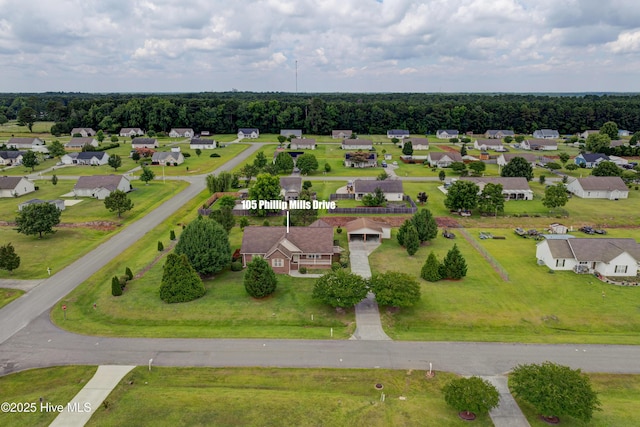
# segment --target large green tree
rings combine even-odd
[[[383,273],[374,274],[369,281],[369,288],[376,296],[377,303],[383,306],[398,307],[411,307],[420,300],[420,285],[410,274],[391,271]]]
[[[377,207],[386,206],[387,199],[383,191],[380,187],[376,187],[373,193],[369,193],[364,195],[362,199],[363,206],[373,207]]]
[[[222,192],[226,192],[231,191],[232,187],[233,179],[233,174],[227,171],[223,171],[217,175],[211,174],[206,176],[207,187],[210,193]]]
[[[33,126],[37,118],[37,112],[33,108],[29,107],[25,107],[20,109],[17,115],[17,121],[20,126],[25,126],[32,132]]]
[[[247,265],[243,281],[245,289],[250,296],[254,298],[264,298],[274,293],[277,287],[277,280],[276,275],[267,261],[260,257],[254,257]]]
[[[398,243],[402,246],[404,246],[404,241],[406,234],[408,228],[412,225],[412,220],[408,219],[403,222],[399,228],[397,233],[396,236]]]
[[[143,166],[142,168],[142,172],[140,176],[140,180],[144,182],[146,186],[147,184],[155,178],[155,174],[149,167]]]
[[[458,180],[449,187],[444,203],[447,208],[451,210],[470,210],[476,208],[478,200],[479,187],[474,183],[470,181]]]
[[[503,187],[501,184],[487,183],[484,187],[478,199],[478,208],[483,213],[495,213],[504,211],[504,197],[502,193]]]
[[[54,227],[60,223],[61,211],[54,204],[48,203],[43,203],[39,204],[31,204],[23,207],[16,217],[17,232],[27,235],[38,235],[41,239],[44,234],[51,234],[55,233]]]
[[[318,209],[309,208],[311,209],[292,209],[289,211],[290,215],[290,225],[295,226],[307,226],[309,225],[318,219]],[[300,193],[299,200],[303,200],[312,203],[312,197],[311,192],[307,189],[303,189]]]
[[[441,264],[432,250],[422,266],[420,277],[428,281],[434,282],[438,281],[442,279],[441,272],[442,269]]]
[[[229,233],[236,223],[235,217],[231,208],[227,206],[221,206],[220,209],[212,210],[209,217],[223,226],[225,230]]]
[[[410,223],[406,230],[404,237],[404,246],[406,249],[409,256],[413,256],[418,250],[420,246],[420,242],[418,232],[415,227],[413,223]]]
[[[0,270],[7,270],[10,274],[14,270],[18,268],[21,260],[19,255],[15,252],[15,248],[13,247],[12,243],[7,243],[7,244],[0,246]]]
[[[405,155],[410,156],[412,155],[414,150],[413,149],[412,142],[410,141],[406,141],[408,142],[405,142],[402,149],[402,153]]]
[[[531,181],[534,175],[532,166],[529,161],[521,157],[513,157],[503,168],[502,166],[501,175],[503,177],[523,177],[527,179],[527,181]]]
[[[469,163],[468,167],[473,173],[473,175],[478,176],[482,175],[482,174],[486,169],[486,165],[484,162],[480,161],[473,161]]]
[[[187,225],[183,231],[178,242],[175,247],[176,254],[185,254],[189,261],[196,271],[202,275],[211,275],[219,272],[230,264],[231,260],[231,250],[227,232],[222,225],[215,221],[206,217],[200,217]]]
[[[206,291],[203,282],[198,274],[188,261],[186,255],[170,253],[167,257],[163,270],[163,274],[159,293],[162,300],[167,303],[178,303],[191,301],[203,296]]]
[[[368,291],[366,281],[360,276],[341,269],[326,274],[319,278],[316,282],[314,286],[312,297],[321,302],[329,305],[335,308],[349,308],[354,306],[367,296]]]
[[[597,134],[593,133],[588,135],[585,146],[586,150],[595,153],[601,153],[609,148],[611,143],[611,138],[606,134]]]
[[[491,409],[495,408],[499,405],[500,395],[496,387],[486,380],[476,376],[466,378],[459,378],[452,380],[444,386],[443,391],[445,402],[459,412],[464,412],[468,415],[471,413],[481,415],[488,413]]]
[[[274,164],[278,173],[291,173],[294,167],[294,163],[293,159],[289,153],[285,152],[280,152],[276,157]]]
[[[48,145],[49,154],[54,157],[60,158],[66,154],[66,151],[63,144],[59,141],[55,140]]]
[[[254,160],[253,164],[258,170],[259,171],[267,165],[267,159],[263,151],[259,151],[256,155],[256,157]]]
[[[604,123],[600,129],[598,133],[606,135],[611,139],[609,140],[614,140],[618,139],[618,127],[616,123],[612,121],[607,121],[609,122]]]
[[[592,169],[591,175],[596,176],[621,176],[623,171],[621,168],[617,166],[614,162],[608,161],[604,161],[599,163],[596,167]]]
[[[27,168],[31,168],[32,173],[33,172],[35,168],[39,163],[38,157],[37,157],[36,153],[30,150],[23,155],[22,164],[23,166]]]
[[[545,190],[544,196],[542,200],[543,206],[552,209],[563,207],[568,201],[568,196],[566,188],[563,183],[558,183],[552,186],[548,186]]]
[[[113,155],[110,155],[108,161],[108,165],[114,169],[116,172],[118,168],[122,166],[122,159],[119,155],[115,154],[111,154]]]
[[[442,263],[442,267],[441,274],[445,279],[458,280],[466,276],[467,272],[467,265],[465,260],[458,248],[456,243],[450,250],[449,250]]]
[[[414,214],[411,220],[417,231],[420,243],[426,242],[434,239],[437,235],[438,230],[436,221],[429,209],[423,208]]]
[[[568,415],[586,422],[590,422],[594,411],[600,410],[600,402],[596,393],[593,389],[589,378],[578,369],[574,370],[569,367],[560,365],[550,362],[544,362],[540,364],[518,365],[512,372],[509,379],[510,387],[515,396],[520,398],[534,406],[539,413],[546,417],[558,417],[564,415]]]
[[[108,195],[104,200],[104,205],[109,211],[114,212],[118,214],[118,218],[121,218],[122,213],[132,210],[134,206],[133,202],[131,200],[126,193],[120,190],[115,190]]]
[[[302,174],[307,174],[312,173],[318,170],[319,165],[317,159],[314,154],[306,153],[297,158],[296,166]]]
[[[256,208],[249,209],[253,215],[264,216],[271,212],[278,212],[280,209],[268,209],[259,206],[260,200],[266,201],[275,200],[282,200],[281,193],[280,181],[278,177],[270,174],[260,174],[253,185],[249,190],[249,199],[256,201]]]
[[[563,151],[558,154],[558,157],[564,167],[569,160],[570,159],[570,155],[566,152]]]

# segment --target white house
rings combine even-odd
[[[2,176],[0,179],[0,198],[9,198],[18,197],[35,191],[35,187],[34,183],[23,177]]]
[[[407,142],[411,142],[413,150],[428,150],[429,148],[429,143],[427,138],[423,138],[419,137],[417,138],[411,138],[407,140]],[[400,142],[398,145],[402,148],[404,143]]]
[[[506,149],[500,140],[494,139],[487,139],[483,140],[475,140],[473,146],[475,149],[484,151],[488,150],[492,150],[500,152],[506,151]]]
[[[18,165],[22,163],[22,158],[25,153],[26,152],[22,151],[8,150],[10,151],[0,151],[0,165],[5,166]]]
[[[544,240],[536,245],[536,257],[539,263],[543,263],[552,270],[571,270],[577,273],[591,274],[598,273],[604,276],[615,277],[635,277],[638,272],[638,264],[640,260],[640,246],[634,239],[626,238],[574,238],[570,239]]]
[[[487,130],[485,133],[485,138],[490,139],[501,139],[507,136],[513,137],[515,136],[514,131],[508,130]]]
[[[526,139],[520,143],[520,148],[527,150],[545,150],[543,151],[557,150],[558,146],[557,141],[553,140],[545,139]]]
[[[157,139],[155,138],[149,138],[137,137],[132,140],[132,147],[133,149],[140,148],[145,148],[149,149],[158,148],[159,144]]]
[[[20,150],[31,150],[35,152],[44,153],[48,153],[48,150],[45,145],[45,142],[39,138],[33,137],[13,137],[8,140],[6,145],[10,148],[14,148]]]
[[[142,136],[144,135],[144,131],[140,128],[121,128],[120,133],[119,131],[119,136],[124,137],[129,137]]]
[[[575,164],[582,167],[590,168],[594,168],[599,164],[604,161],[610,161],[610,159],[607,155],[600,153],[579,153],[574,159]]]
[[[73,152],[65,154],[61,158],[61,162],[66,165],[70,165],[74,164],[81,165],[90,165],[95,166],[104,165],[108,164],[109,156],[106,152]]]
[[[410,134],[408,130],[400,129],[393,129],[387,131],[387,138],[391,139],[393,138],[402,139],[409,138]]]
[[[118,190],[125,192],[130,192],[132,188],[130,182],[125,176],[119,175],[97,175],[93,176],[81,176],[75,185],[73,191],[76,197],[91,197],[103,200],[113,192],[113,191]]]
[[[64,144],[65,149],[70,150],[82,150],[86,146],[91,146],[89,147],[97,148],[99,145],[98,141],[92,137],[72,137],[70,141]]]
[[[194,132],[192,128],[172,128],[169,133],[170,138],[191,138],[194,136]]]
[[[215,149],[217,145],[217,143],[215,140],[209,139],[194,138],[190,140],[190,149]]]
[[[96,131],[91,128],[73,128],[71,131],[71,136],[77,135],[78,134],[82,137],[96,136]]]
[[[352,130],[332,130],[332,135],[331,135],[333,139],[347,139],[351,137],[353,133]]]
[[[366,180],[356,179],[353,184],[353,190],[356,200],[361,200],[367,194],[373,194],[378,186],[385,195],[387,201],[402,201],[404,195],[402,181],[397,179],[393,180],[385,180],[381,181],[375,180]]]
[[[360,168],[377,167],[377,154],[374,152],[369,152],[358,151],[352,152],[345,153],[344,165],[347,167]]]
[[[629,190],[624,182],[620,177],[606,176],[589,176],[584,178],[577,178],[567,184],[567,190],[581,198],[593,198],[615,200],[628,198],[629,194]]]
[[[152,165],[173,166],[179,165],[184,163],[184,158],[183,154],[179,151],[173,151],[168,152],[156,152],[152,154]]]
[[[290,147],[293,150],[315,150],[316,148],[316,140],[312,138],[307,139],[295,138],[291,140]]]
[[[533,132],[533,138],[538,139],[557,139],[561,136],[559,136],[559,132],[557,130],[545,129],[540,129]]]
[[[497,163],[500,167],[504,166],[515,157],[519,157],[523,158],[528,162],[534,167],[538,159],[536,155],[531,153],[503,153],[498,156]]]
[[[434,167],[435,166],[442,168],[449,167],[452,163],[457,162],[463,162],[462,156],[456,152],[432,152],[427,155],[427,160],[430,166]]]
[[[478,185],[480,193],[488,183],[502,185],[502,194],[506,200],[533,200],[533,193],[526,178],[518,177],[461,177],[460,180],[471,181]]]
[[[248,138],[255,139],[259,137],[259,130],[256,128],[240,128],[237,135],[239,139]]]
[[[287,138],[292,137],[292,136],[296,138],[302,138],[302,130],[300,129],[282,129],[280,132],[280,136],[283,136]]]
[[[357,139],[346,139],[342,141],[341,148],[347,150],[370,150],[373,148],[373,144],[371,140]]]
[[[599,134],[599,130],[586,130],[583,132],[578,134],[579,137],[586,140],[590,134]]]
[[[446,129],[444,130],[437,130],[436,133],[436,137],[439,139],[445,139],[458,138],[459,136],[459,130]]]

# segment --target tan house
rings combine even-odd
[[[510,161],[514,158],[519,157],[524,159],[531,164],[534,168],[538,159],[536,155],[532,153],[503,153],[498,156],[497,161],[498,166],[505,166]]]
[[[48,153],[48,150],[45,145],[45,142],[39,138],[33,137],[13,137],[8,140],[6,145],[10,148],[14,148],[20,150],[31,150],[35,152]]]
[[[345,150],[371,150],[373,147],[373,143],[371,140],[357,139],[346,139],[342,141],[341,148]]]
[[[398,179],[390,180],[368,180],[356,179],[353,184],[353,191],[356,200],[361,200],[367,194],[371,194],[375,192],[376,188],[380,188],[383,192],[388,202],[389,201],[402,201],[404,196],[403,189],[403,185],[402,181]]]
[[[244,268],[255,257],[263,257],[277,274],[288,274],[292,271],[296,271],[303,267],[310,269],[317,268],[327,269],[331,267],[335,254],[337,262],[340,256],[333,247],[333,227],[289,227],[287,232],[287,226],[272,227],[249,226],[244,228],[241,250],[242,259]]]
[[[432,152],[427,155],[427,160],[430,166],[435,167],[433,166],[442,168],[451,166],[452,163],[457,162],[463,162],[462,156],[456,152]]]
[[[2,176],[0,179],[0,198],[12,198],[21,196],[35,191],[35,187],[34,183],[23,177]]]

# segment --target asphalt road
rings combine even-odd
[[[156,366],[230,366],[306,367],[427,369],[430,362],[435,370],[451,371],[465,375],[497,375],[507,372],[519,363],[537,363],[549,360],[590,372],[640,373],[640,346],[596,345],[542,345],[487,343],[419,342],[338,340],[192,339],[109,338],[85,336],[65,332],[50,323],[47,310],[95,272],[205,188],[204,177],[192,177],[192,184],[182,192],[60,272],[44,281],[30,292],[0,310],[0,375],[35,367],[72,364],[146,365],[151,358]],[[216,172],[233,168],[261,146],[255,145],[221,167]]]

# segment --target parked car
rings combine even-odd
[[[596,234],[605,235],[607,234],[607,231],[603,229],[594,229],[594,231]]]
[[[446,229],[444,229],[442,234],[443,236],[444,237],[448,239],[455,239],[455,234],[451,232]]]
[[[385,168],[388,166],[386,161],[382,161],[381,164],[382,167]]]
[[[592,227],[588,226],[582,226],[584,227],[580,227],[579,230],[580,231],[587,234],[591,235],[595,234],[595,230]]]

